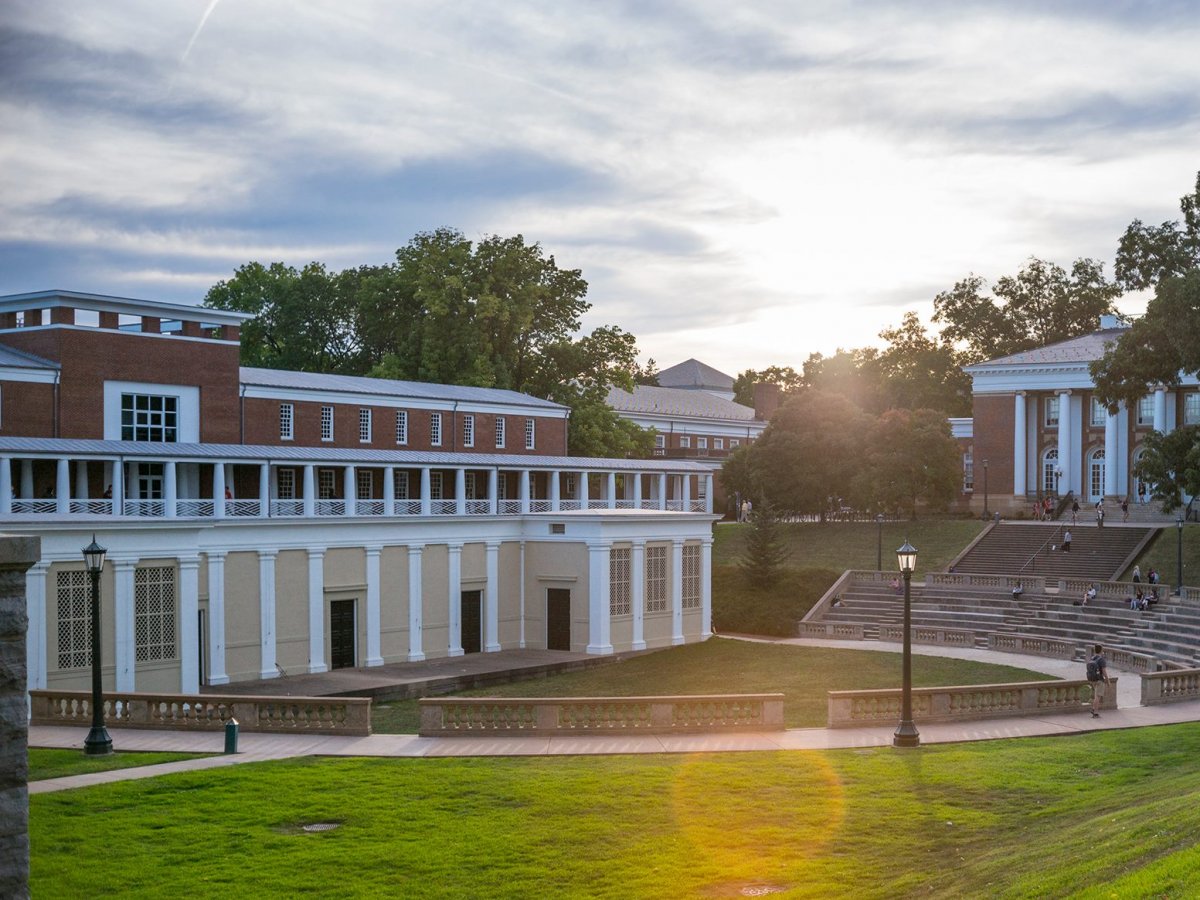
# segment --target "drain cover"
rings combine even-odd
[[[314,833],[330,831],[340,827],[340,823],[335,823],[326,822],[322,823],[313,823],[302,826],[302,830],[309,833]]]

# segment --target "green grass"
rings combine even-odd
[[[952,745],[902,752],[887,748],[854,751],[544,758],[315,760],[254,764],[32,797],[31,806],[32,896],[211,897],[596,897],[635,898],[732,897],[752,883],[784,886],[787,897],[1190,897],[1200,891],[1200,802],[1200,724],[1072,736]],[[334,831],[309,835],[299,827],[312,822],[340,822]]]
[[[827,691],[892,687],[901,681],[901,655],[896,653],[766,644],[716,638],[703,643],[687,645],[638,656],[609,665],[543,679],[501,685],[461,692],[455,696],[551,697],[781,692],[785,694],[785,724],[789,727],[819,727],[827,724]],[[1050,680],[1048,676],[1016,668],[949,658],[914,656],[913,679],[917,686],[930,686],[1040,680]],[[419,723],[416,700],[374,705],[373,726],[378,733],[416,733]]]
[[[208,754],[167,752],[142,752],[136,753],[118,752],[102,757],[87,757],[79,749],[50,749],[30,748],[28,752],[29,773],[28,780],[32,781],[156,764],[197,758]]]
[[[1144,580],[1150,568],[1158,569],[1163,583],[1174,585],[1177,577],[1179,542],[1175,526],[1163,529],[1138,560]],[[1184,584],[1191,586],[1200,586],[1200,524],[1192,524],[1184,526],[1182,540]],[[1122,576],[1128,580],[1132,571],[1132,567]]]
[[[835,569],[840,573],[846,569],[875,570],[877,559],[877,526],[872,523],[786,524],[781,528],[789,546],[789,565]],[[882,527],[882,567],[889,572],[896,568],[895,550],[907,540],[919,550],[917,573],[943,570],[985,526],[978,520],[948,519],[922,519],[917,521],[884,523]],[[741,555],[748,525],[726,524],[715,528],[713,559],[715,565],[735,564]]]

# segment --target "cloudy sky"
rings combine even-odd
[[[1195,2],[813,2],[809,0],[445,3],[392,0],[54,0],[5,0],[0,7],[0,294],[54,287],[194,303],[244,261],[324,262],[334,268],[387,261],[414,233],[447,224],[472,237],[523,233],[590,282],[588,325],[618,323],[663,367],[694,355],[730,373],[771,364],[800,365],[810,352],[863,345],[911,308],[927,319],[933,296],[972,271],[990,279],[1015,272],[1031,254],[1066,264],[1080,255],[1111,261],[1119,235],[1134,216],[1155,223],[1174,217],[1200,166],[1200,15]]]

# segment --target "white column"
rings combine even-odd
[[[275,572],[276,550],[259,550],[260,636],[260,669],[259,674],[261,678],[273,678],[278,677],[276,649],[276,615]]]
[[[498,503],[498,496],[499,474],[498,470],[494,468],[488,471],[488,483],[487,492],[489,504],[489,513],[493,516],[497,515],[499,510]]]
[[[11,459],[6,456],[0,456],[0,515],[11,515],[13,490],[11,467]]]
[[[1166,404],[1165,400],[1166,394],[1165,388],[1160,386],[1154,390],[1153,407],[1153,426],[1154,430],[1164,434],[1167,430],[1166,409]]]
[[[48,666],[46,633],[47,625],[47,599],[46,595],[48,563],[38,561],[26,573],[26,599],[29,620],[26,638],[27,684],[29,690],[44,689],[47,684],[47,670]]]
[[[673,645],[684,644],[682,602],[682,571],[683,541],[675,538],[672,542],[672,553],[670,577],[672,618],[672,634],[671,641]]]
[[[199,603],[199,557],[179,558],[180,598],[180,624],[179,637],[181,693],[196,694],[200,688],[200,660],[198,615]]]
[[[219,462],[213,464],[213,480],[212,493],[215,518],[224,518],[226,510],[225,505],[226,479],[225,465]]]
[[[713,512],[713,476],[710,472],[703,476],[705,490],[704,499],[704,512],[710,514]]]
[[[462,603],[461,574],[461,565],[462,543],[450,543],[448,547],[448,629],[449,633],[448,646],[448,656],[463,656],[461,611]]]
[[[234,464],[230,463],[225,463],[222,467],[225,485],[230,488],[229,493],[233,499],[238,499],[238,493],[236,487],[236,482],[234,470]]]
[[[355,477],[355,466],[345,466],[343,474],[343,495],[344,501],[343,514],[347,516],[352,516],[356,514],[357,500],[357,489]]]
[[[58,458],[57,463],[55,496],[56,500],[56,511],[61,514],[69,512],[70,498],[70,467],[68,458]]]
[[[559,470],[552,470],[549,474],[549,495],[551,512],[557,512],[561,511],[561,479]]]
[[[586,650],[589,654],[613,654],[611,639],[610,602],[610,554],[611,544],[607,542],[588,542],[589,562],[588,601],[589,608],[588,625],[588,642]]]
[[[646,650],[646,643],[644,637],[645,589],[645,540],[636,539],[632,541],[630,578],[632,622],[632,650]]]
[[[76,499],[87,500],[89,497],[87,464],[86,460],[77,460],[75,468],[75,487],[73,495]]]
[[[657,476],[658,496],[658,508],[664,511],[667,507],[667,473],[661,473]]]
[[[455,470],[455,510],[456,514],[461,516],[466,514],[466,490],[465,469],[460,467]]]
[[[123,513],[124,507],[123,502],[126,490],[124,472],[124,465],[122,461],[117,460],[113,462],[112,471],[112,493],[113,511],[114,515],[119,515]]]
[[[691,499],[691,474],[683,474],[680,476],[681,490],[681,507],[682,511],[686,512],[690,511]]]
[[[643,497],[642,492],[643,488],[642,481],[642,475],[641,472],[632,474],[633,484],[633,496],[632,496],[634,508],[638,509],[642,508]]]
[[[114,651],[115,689],[119,692],[130,692],[136,690],[134,574],[137,560],[122,559],[113,561],[114,579],[114,596],[113,601],[115,630]]]
[[[1070,428],[1070,391],[1058,391],[1059,411],[1058,438],[1058,459],[1057,468],[1062,470],[1062,476],[1056,480],[1059,494],[1064,495],[1071,488],[1072,478]]]
[[[486,545],[486,581],[484,597],[485,611],[485,618],[484,648],[485,652],[496,652],[502,649],[498,637],[499,617],[499,569],[498,565],[500,542],[490,541]]]
[[[519,648],[524,650],[526,645],[525,628],[526,589],[525,580],[526,543],[523,539],[519,544]]]
[[[1027,427],[1026,394],[1023,390],[1015,393],[1014,404],[1014,435],[1013,458],[1013,492],[1015,497],[1022,499],[1027,495]],[[979,459],[975,459],[975,465],[979,466]]]
[[[587,471],[581,471],[578,475],[577,493],[581,509],[586,510],[589,506],[589,476]]]
[[[390,517],[395,515],[395,466],[385,466],[383,476],[384,482],[383,487],[384,509],[384,515]]]
[[[366,564],[366,656],[365,665],[369,667],[383,665],[384,661],[381,654],[381,554],[382,548],[378,546],[365,546]]]
[[[33,499],[34,495],[34,485],[32,460],[28,458],[21,459],[20,486],[20,497],[23,499]]]
[[[1119,458],[1118,441],[1118,418],[1116,413],[1107,412],[1105,420],[1105,434],[1104,438],[1105,456],[1105,475],[1104,492],[1106,496],[1112,497],[1118,494]]]
[[[166,517],[175,517],[177,513],[178,482],[177,477],[177,464],[173,461],[169,460],[164,463],[164,512]]]
[[[270,515],[270,502],[271,498],[270,477],[270,467],[268,463],[262,463],[259,467],[259,515],[264,517]]]
[[[310,518],[315,516],[315,475],[314,466],[310,464],[303,467],[303,516]]]
[[[324,548],[309,548],[307,552],[308,569],[307,588],[308,630],[308,673],[322,673],[329,670],[325,660],[325,644],[324,573]]]
[[[225,552],[207,552],[208,581],[208,669],[210,685],[226,685],[229,681],[226,669],[225,634]]]
[[[431,515],[432,508],[431,503],[431,471],[429,467],[422,467],[420,470],[420,507],[421,515],[426,516]]]
[[[712,608],[711,581],[712,559],[712,538],[704,538],[701,543],[700,576],[701,604],[701,640],[706,640],[712,636]]]
[[[409,645],[408,662],[424,661],[422,628],[423,606],[422,577],[422,545],[408,545],[408,593],[409,615]],[[423,489],[428,487],[428,469],[422,469],[423,498],[423,505],[428,501],[428,493]]]
[[[530,473],[528,469],[522,469],[519,474],[519,490],[520,512],[523,515],[530,513]]]
[[[614,509],[617,507],[616,482],[616,473],[613,471],[608,471],[606,478],[605,497],[608,509]]]

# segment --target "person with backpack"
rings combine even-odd
[[[1107,672],[1107,664],[1100,644],[1094,644],[1093,653],[1086,663],[1086,677],[1092,692],[1091,705],[1091,714],[1093,718],[1098,718],[1100,705],[1104,698],[1106,689],[1110,682]]]

